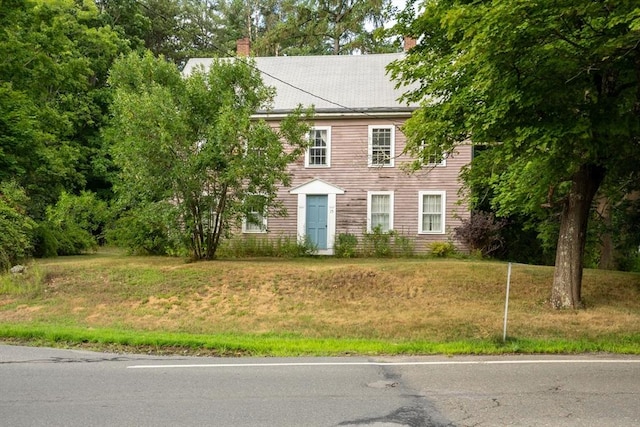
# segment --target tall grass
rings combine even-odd
[[[272,238],[249,235],[228,240],[218,249],[217,256],[223,258],[271,257],[289,258],[310,256],[315,253],[316,249],[308,239],[300,243],[296,237],[282,235]]]
[[[46,278],[45,271],[37,263],[32,263],[26,266],[26,271],[19,273],[7,273],[0,275],[0,295],[4,295],[25,296],[30,298],[41,295],[44,289],[44,285]]]
[[[509,340],[502,342],[506,264],[497,262],[427,258],[354,259],[325,257],[237,259],[234,255],[209,262],[190,263],[175,257],[128,257],[116,252],[42,260],[32,265],[23,276],[0,276],[0,339],[95,346],[133,346],[137,352],[182,351],[221,354],[291,355],[296,354],[465,354],[608,351],[640,354],[640,274],[585,270],[583,292],[586,309],[575,311],[556,311],[548,304],[553,268],[514,264],[511,286],[508,325]],[[246,246],[268,251],[279,248],[277,244],[256,241]],[[281,245],[292,247],[293,240],[283,239]]]

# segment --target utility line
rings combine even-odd
[[[240,56],[235,56],[236,60],[240,60],[245,64],[258,72],[294,89],[348,111],[360,114],[373,118],[386,121],[392,124],[397,130],[402,131],[400,125],[395,121],[388,119],[390,118],[369,113],[365,111],[346,106],[339,103],[316,94],[295,85],[260,69],[254,64]],[[173,22],[171,19],[151,8],[143,2],[139,0],[132,0],[137,4],[169,23]],[[214,43],[209,43],[213,48],[224,55],[230,54]]]

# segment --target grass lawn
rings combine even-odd
[[[116,351],[232,355],[301,355],[388,354],[471,354],[587,352],[601,351],[640,354],[640,274],[593,270],[585,270],[583,288],[584,310],[555,311],[549,305],[553,268],[514,264],[511,279],[507,342],[502,342],[507,264],[487,261],[436,259],[336,259],[324,257],[288,259],[248,259],[190,263],[178,258],[125,256],[113,250],[91,255],[40,260],[30,266],[28,272],[19,278],[7,275],[0,278],[0,340],[55,345],[75,345]]]

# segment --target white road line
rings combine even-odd
[[[640,363],[640,359],[547,359],[539,360],[530,359],[526,360],[488,360],[466,361],[425,361],[403,362],[309,362],[255,363],[231,363],[209,364],[178,364],[156,365],[132,365],[127,367],[127,369],[170,369],[193,368],[245,368],[268,367],[306,367],[339,366],[427,366],[450,365],[506,365],[529,364],[608,364],[631,363]]]

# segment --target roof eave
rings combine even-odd
[[[399,107],[395,108],[360,108],[348,109],[334,108],[314,109],[314,118],[378,118],[382,119],[389,118],[409,118],[416,107]],[[290,109],[280,109],[278,110],[261,110],[252,115],[252,118],[259,118],[269,120],[282,119],[294,111]]]

